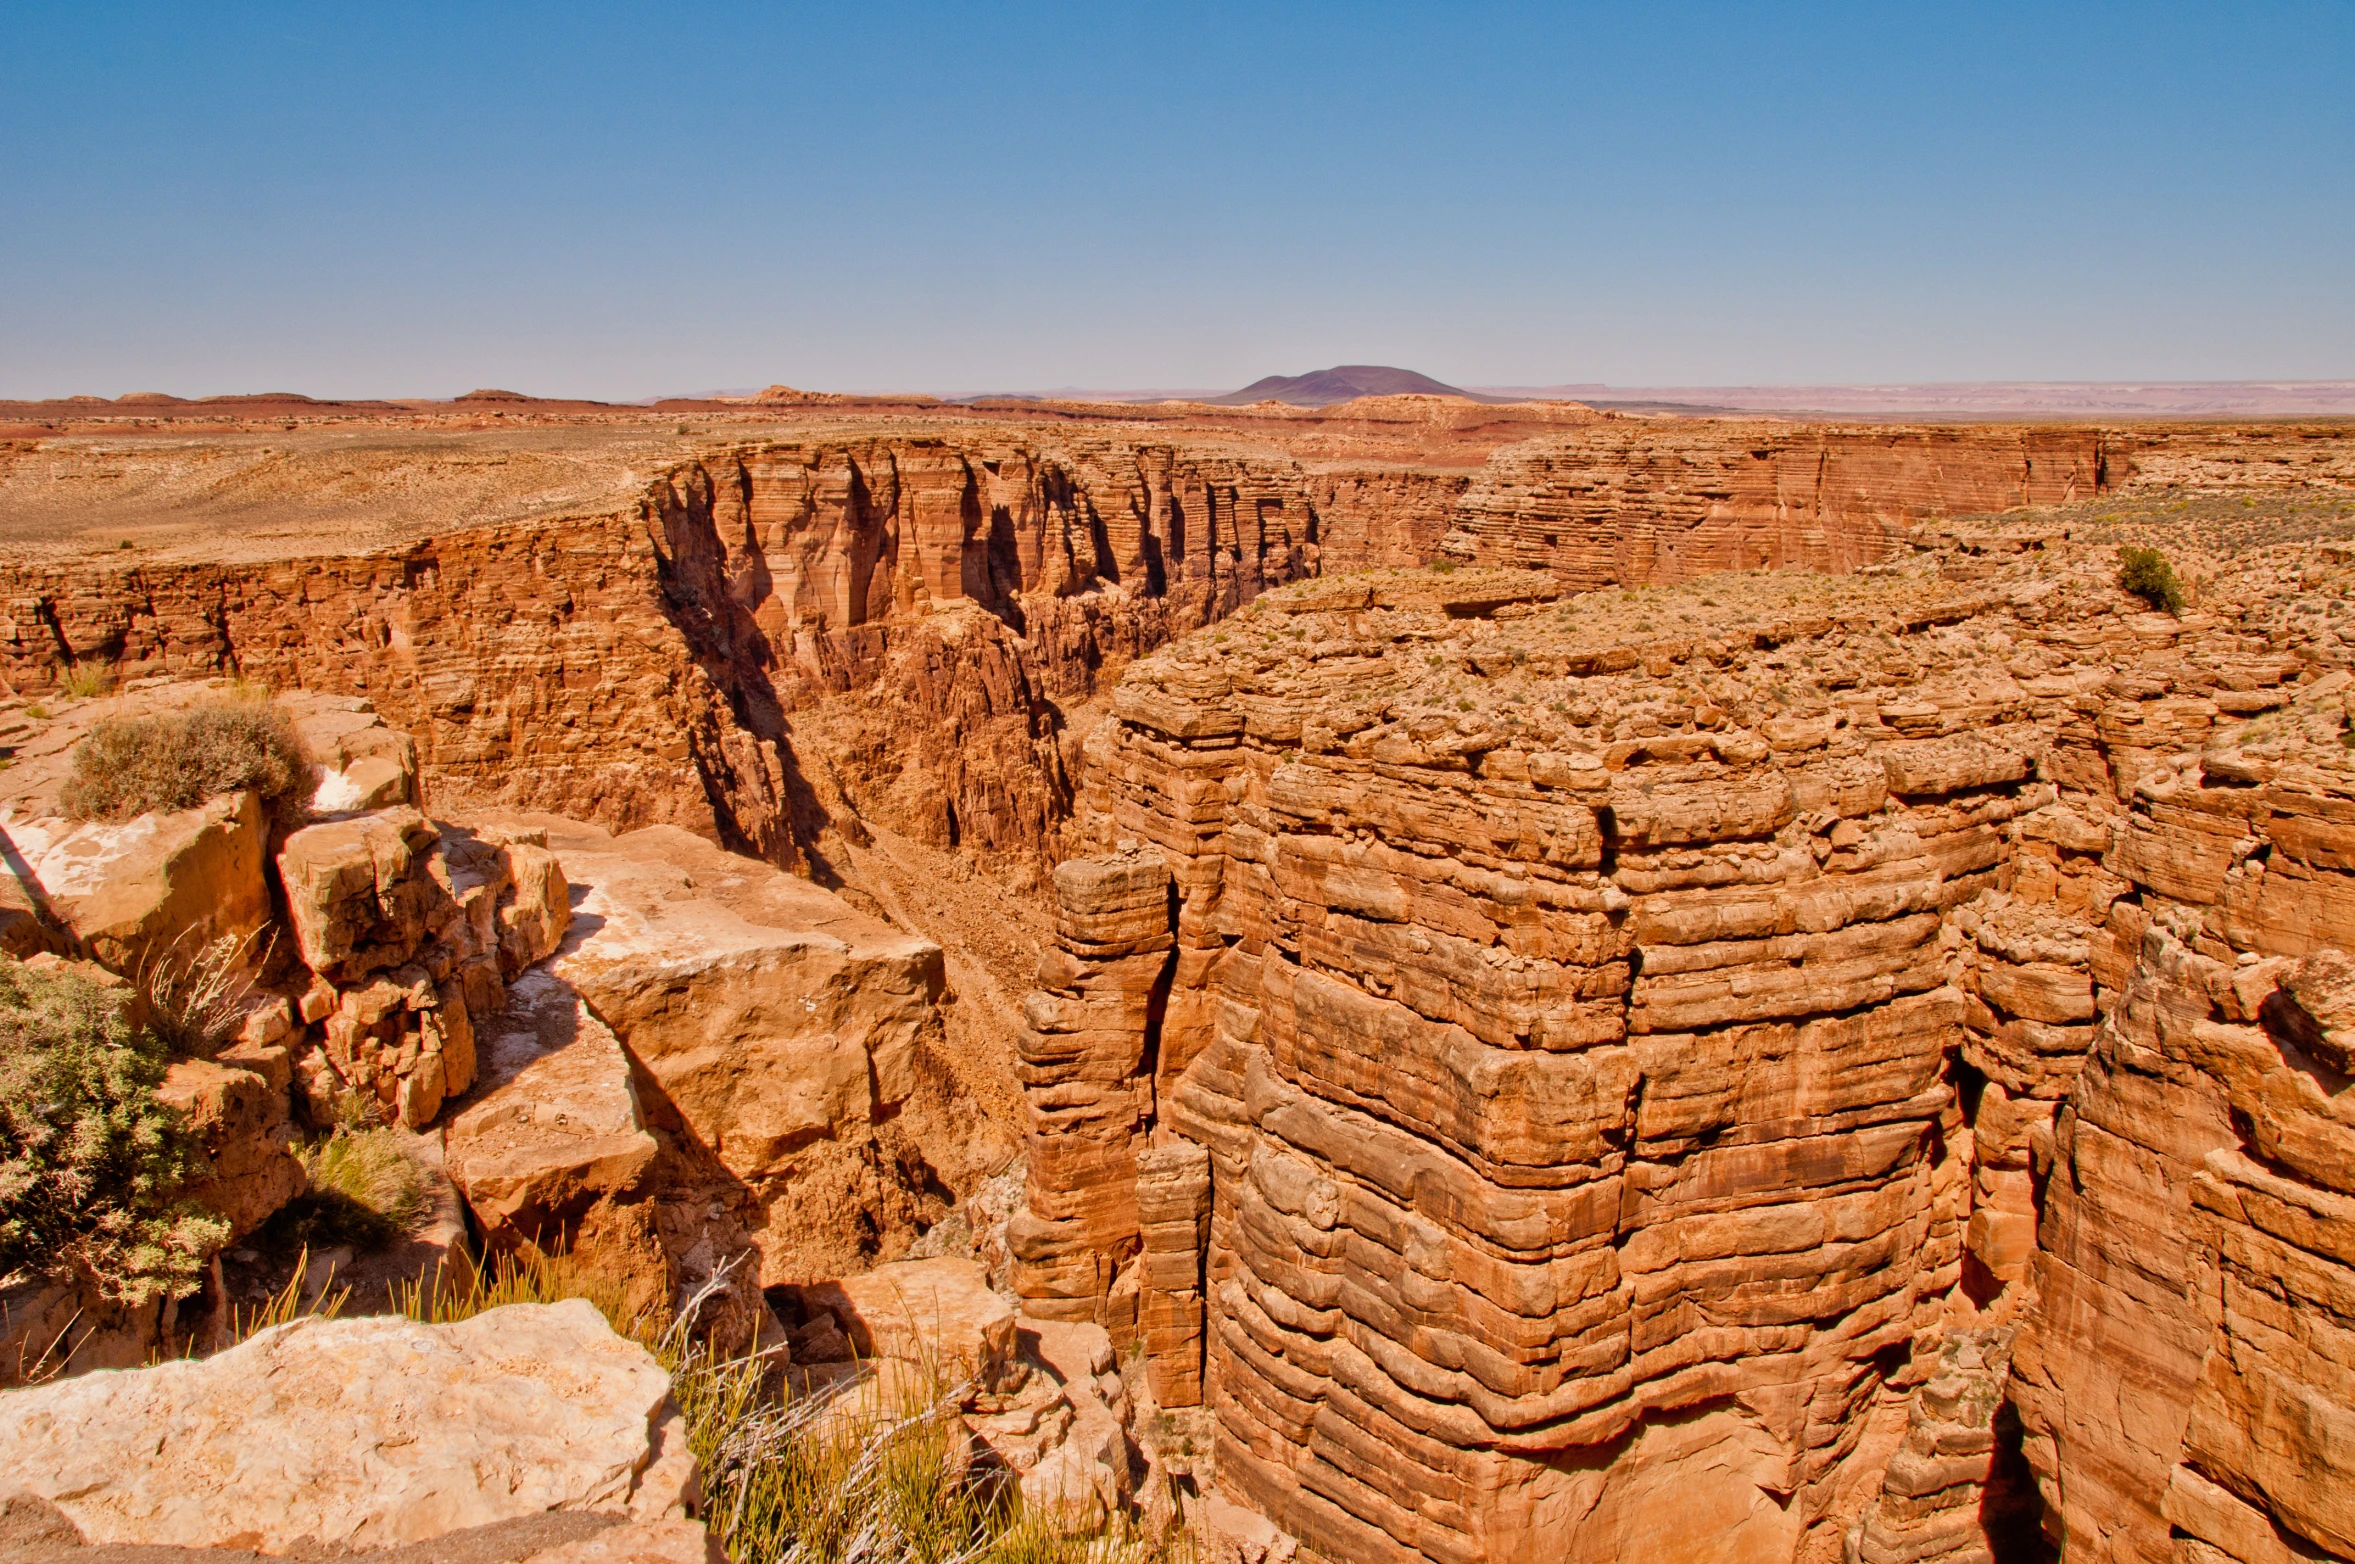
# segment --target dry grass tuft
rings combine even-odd
[[[264,935],[260,929],[243,936],[226,934],[192,947],[185,936],[142,961],[137,980],[149,1003],[151,1029],[172,1052],[187,1057],[212,1058],[241,1023],[256,971],[267,962],[276,937],[256,948]]]
[[[951,1384],[935,1364],[872,1377],[846,1398],[778,1396],[773,1367],[762,1355],[722,1360],[692,1338],[692,1325],[702,1305],[723,1283],[717,1278],[676,1317],[644,1288],[563,1256],[532,1255],[497,1259],[488,1273],[469,1267],[421,1281],[394,1297],[396,1310],[420,1321],[445,1324],[504,1304],[588,1298],[621,1333],[650,1348],[669,1370],[705,1487],[703,1515],[734,1564],[837,1564],[889,1560],[920,1564],[1178,1564],[1192,1555],[1182,1539],[1165,1548],[1129,1534],[1125,1527],[1072,1537],[1050,1516],[1025,1515],[1007,1475],[977,1470],[965,1457],[969,1442],[956,1410],[968,1386]]]
[[[73,663],[59,682],[60,693],[67,698],[79,700],[95,699],[110,693],[116,683],[114,670],[102,664],[90,662]]]
[[[322,1141],[296,1150],[310,1178],[310,1189],[273,1216],[265,1230],[265,1241],[281,1252],[295,1246],[378,1248],[399,1238],[423,1215],[431,1197],[425,1173],[406,1148],[398,1131],[383,1127],[363,1128],[340,1127]]]

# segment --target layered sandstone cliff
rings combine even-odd
[[[1084,829],[1111,857],[1058,873],[1064,937],[1031,1010],[1032,1190],[1016,1283],[1039,1306],[1143,1333],[1173,1383],[1199,1372],[1220,1427],[1220,1479],[1328,1558],[1926,1558],[2021,1544],[2042,1486],[2047,1530],[2087,1557],[2168,1557],[2180,1534],[2246,1559],[2257,1535],[2343,1550],[2329,1501],[2342,1401],[2324,1364],[2338,1289],[2317,1220],[2346,1149],[2333,1075],[2299,1071],[2254,1025],[2279,974],[2262,960],[2340,942],[2329,788],[2301,767],[2339,765],[2342,554],[2295,550],[2232,567],[2184,617],[2153,614],[2112,586],[2110,552],[2018,537],[1874,578],[1716,576],[1682,591],[1560,596],[1550,575],[1467,572],[1335,580],[1273,594],[1236,621],[1131,668],[1089,764]],[[1198,1338],[1156,1171],[1189,1145],[1210,1157]],[[2173,1004],[2243,1029],[2170,1074],[2136,1039]],[[1155,932],[1140,888],[1161,875],[1173,911]],[[2014,1381],[1985,1331],[2023,1327]]]
[[[1319,424],[1314,442],[996,422],[744,442],[670,462],[618,509],[427,533],[363,558],[9,565],[0,675],[49,700],[71,670],[245,678],[372,701],[415,756],[333,742],[341,820],[283,845],[323,1060],[392,1115],[439,1126],[486,1240],[598,1249],[686,1294],[725,1272],[732,1341],[765,1329],[757,1283],[797,1284],[890,1257],[998,1165],[985,1076],[1020,1080],[1029,1181],[1002,1268],[1034,1318],[1142,1348],[1154,1402],[1216,1421],[1218,1480],[1327,1558],[1962,1558],[2064,1537],[2072,1557],[2264,1559],[2347,1552],[2339,1369],[2343,1101],[2331,969],[2294,963],[2355,942],[2341,890],[2345,560],[2326,546],[2184,562],[2199,602],[2175,618],[2118,593],[2112,551],[2014,525],[1912,548],[1924,518],[2084,501],[2153,475],[2276,485],[2346,475],[2344,431],[1908,430],[1580,419],[1419,462]],[[935,878],[978,861],[1055,911],[1054,939],[1021,1006],[977,1004],[1012,964],[926,943]]]
[[[1754,563],[1865,564],[1923,516],[2089,497],[2131,470],[2115,436],[2093,431],[1823,429],[1788,425],[1645,425],[1586,417],[1513,444],[1438,451],[1437,462],[1341,460],[1180,430],[962,426],[741,444],[672,464],[616,509],[442,531],[360,558],[318,548],[266,562],[25,561],[1,571],[0,673],[19,691],[43,691],[76,666],[181,676],[223,674],[371,699],[393,727],[411,735],[435,807],[520,805],[623,828],[668,822],[789,867],[861,819],[933,845],[1048,860],[1071,797],[1072,712],[1126,661],[1300,576],[1459,557],[1552,569],[1569,585],[1661,580]],[[414,485],[398,466],[377,475],[389,505]],[[73,476],[62,444],[51,479]]]

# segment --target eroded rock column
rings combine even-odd
[[[1137,1195],[1143,1251],[1141,1321],[1155,1402],[1162,1407],[1198,1406],[1202,1398],[1204,1301],[1202,1289],[1204,1251],[1207,1245],[1211,1194],[1211,1165],[1206,1148],[1171,1138],[1137,1154]]]
[[[1101,1322],[1124,1344],[1134,1337],[1137,1313],[1135,1259],[1140,1247],[1136,1142],[1152,1108],[1153,1055],[1171,962],[1170,871],[1158,852],[1132,848],[1108,857],[1067,861],[1056,870],[1057,947],[1041,961],[1040,988],[1025,998],[1018,1070],[1029,1110],[1027,1204],[1007,1229],[1015,1289],[1038,1318]]]

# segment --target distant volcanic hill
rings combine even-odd
[[[1268,376],[1236,392],[1202,399],[1210,404],[1238,406],[1270,400],[1302,406],[1322,406],[1368,396],[1415,394],[1472,397],[1471,393],[1410,370],[1374,365],[1345,365],[1294,376]],[[1479,396],[1475,400],[1502,400]]]

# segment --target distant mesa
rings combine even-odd
[[[487,388],[474,390],[453,400],[457,402],[467,403],[480,402],[523,403],[536,400],[525,394],[503,389]]]
[[[782,405],[851,400],[850,398],[834,393],[811,392],[780,383],[770,385],[748,399],[755,404]]]
[[[1344,365],[1295,376],[1268,376],[1232,393],[1202,399],[1212,405],[1243,406],[1262,401],[1275,401],[1300,406],[1324,406],[1370,396],[1413,395],[1468,397],[1472,394],[1417,372],[1388,366]]]
[[[183,400],[171,394],[154,391],[128,393],[116,399],[117,405],[175,405]],[[73,398],[77,401],[97,399]]]

